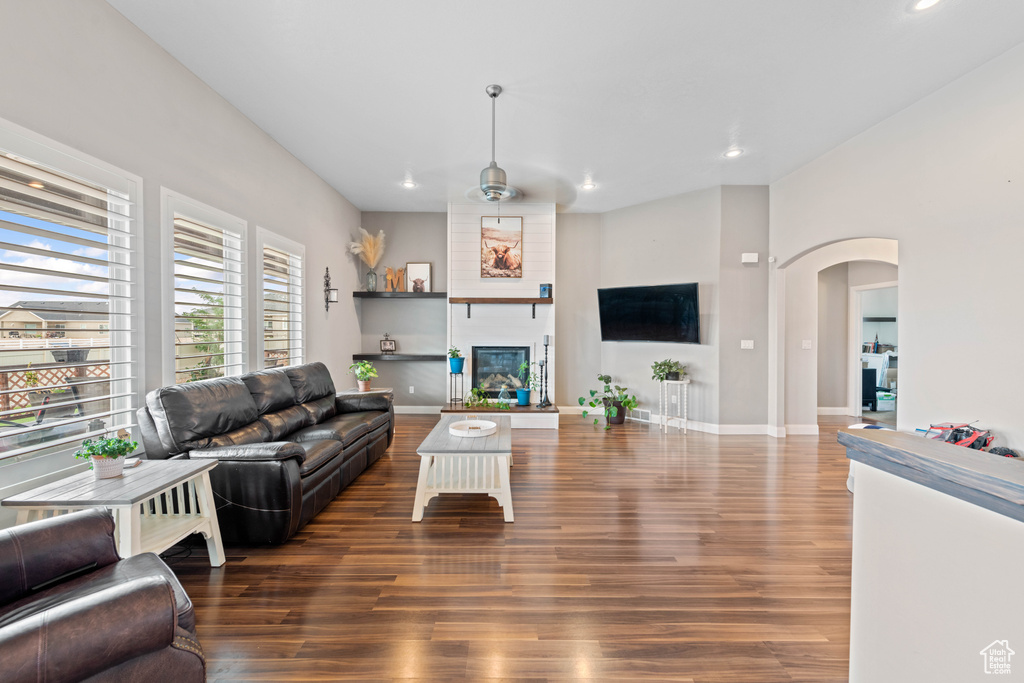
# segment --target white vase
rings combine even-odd
[[[102,479],[118,477],[122,475],[124,463],[124,457],[111,458],[105,457],[90,457],[93,467],[94,477],[97,479]]]

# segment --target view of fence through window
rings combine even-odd
[[[243,369],[243,335],[242,312],[243,302],[242,237],[237,233],[176,214],[174,218],[174,323],[175,383],[183,383],[240,373]]]
[[[76,446],[85,438],[107,434],[122,426],[131,426],[134,412],[132,318],[133,255],[132,204],[128,195],[59,172],[0,150],[0,459],[25,458]]]

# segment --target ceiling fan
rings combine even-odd
[[[497,202],[514,198],[522,195],[521,191],[514,187],[507,184],[506,172],[497,165],[495,158],[495,101],[502,91],[502,86],[493,84],[488,86],[485,91],[491,99],[492,107],[492,158],[490,164],[480,172],[479,191],[483,193],[483,198],[489,202]],[[476,195],[476,187],[471,192]]]

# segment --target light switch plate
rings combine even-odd
[[[741,253],[741,263],[759,263],[759,252],[753,252],[751,253]]]
[[[741,340],[741,350],[750,350],[754,349],[754,340]]]
[[[812,344],[812,340],[808,339],[804,339],[806,340],[802,340],[802,349],[805,350],[810,350],[813,348]]]

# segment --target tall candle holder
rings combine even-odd
[[[538,408],[545,408],[552,405],[549,399],[547,389],[548,368],[549,368],[548,356],[549,336],[545,334],[543,339],[544,347],[544,359],[541,363],[542,387],[540,400],[538,404]]]

